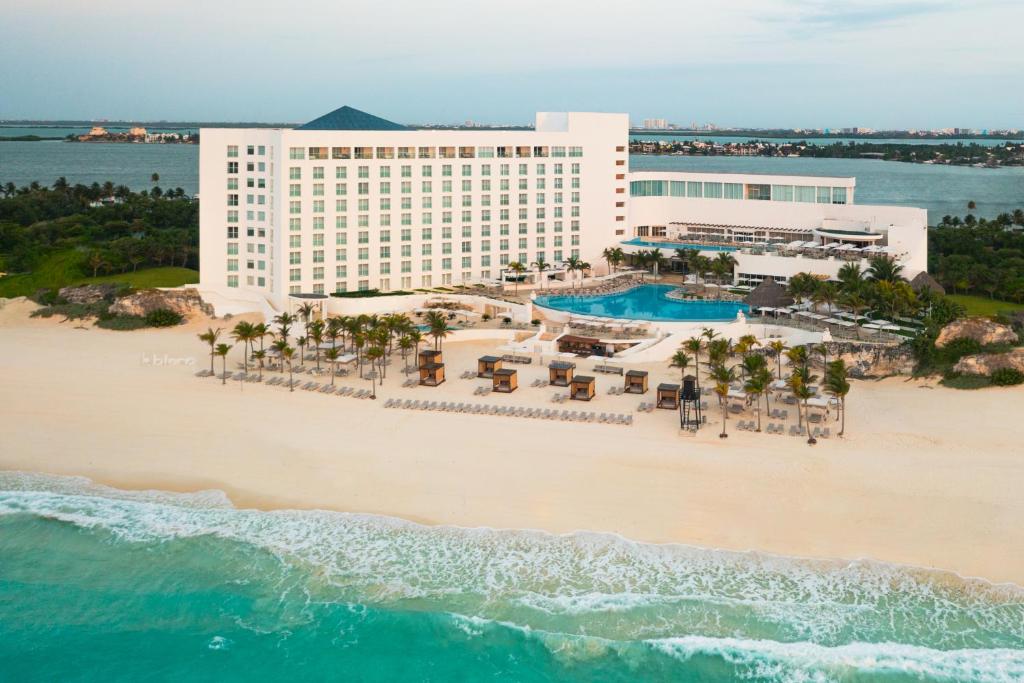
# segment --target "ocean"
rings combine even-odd
[[[820,682],[1024,681],[1024,590],[932,571],[868,561],[828,562],[671,545],[648,545],[605,534],[550,535],[542,532],[423,526],[387,517],[317,511],[236,509],[220,491],[186,494],[120,491],[83,479],[0,472],[0,679],[14,681],[264,680],[425,681],[709,681]]]
[[[857,180],[856,201],[862,204],[917,206],[928,209],[930,222],[934,224],[944,215],[967,215],[967,201],[976,201],[975,216],[991,218],[1024,206],[1024,166],[992,169],[915,164],[864,159],[773,158],[751,157],[697,157],[632,155],[629,163],[633,170],[663,170],[792,174],[818,176],[855,176]],[[181,187],[191,195],[198,191],[198,145],[160,145],[42,141],[42,142],[0,142],[0,185],[11,181],[20,186],[35,181],[48,185],[62,175],[73,183],[102,183],[108,180],[139,190],[152,187],[151,174],[160,174],[158,185],[164,188]],[[46,128],[32,129],[18,128],[17,134],[53,135]]]

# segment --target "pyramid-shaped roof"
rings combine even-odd
[[[389,121],[348,106],[344,106],[296,128],[298,130],[409,130],[406,126]]]
[[[795,301],[783,286],[770,277],[766,277],[763,281],[746,296],[745,301],[752,309],[763,307],[770,307],[779,308],[791,305]]]

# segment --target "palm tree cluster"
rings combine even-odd
[[[704,355],[705,378],[711,382],[714,393],[718,396],[722,417],[721,438],[727,438],[728,406],[727,396],[734,384],[739,382],[756,414],[756,431],[761,432],[761,402],[763,398],[765,411],[770,409],[769,402],[773,381],[785,379],[787,386],[797,400],[798,425],[803,426],[808,410],[808,401],[814,395],[811,386],[819,379],[810,369],[811,353],[821,355],[825,369],[824,390],[838,400],[843,422],[838,435],[843,436],[845,428],[845,401],[850,389],[847,369],[842,358],[828,362],[828,350],[825,345],[788,347],[780,340],[774,340],[762,347],[761,342],[752,335],[745,335],[736,340],[721,337],[713,328],[704,328],[700,334],[685,341],[670,360],[670,367],[679,368],[684,377],[692,361],[698,388],[701,380],[701,355]],[[786,378],[782,376],[782,355],[787,358],[790,373]],[[770,358],[775,360],[775,373],[771,369]],[[809,436],[808,443],[815,443],[814,438]]]
[[[424,333],[407,315],[399,314],[316,317],[317,309],[312,303],[305,303],[296,310],[296,314],[282,313],[272,320],[274,327],[263,323],[238,322],[230,332],[232,339],[243,348],[243,367],[247,373],[250,361],[257,363],[261,378],[267,353],[264,340],[270,338],[269,348],[274,349],[288,369],[290,378],[294,361],[307,359],[309,351],[319,371],[322,360],[329,364],[332,385],[335,381],[338,359],[346,352],[355,354],[361,379],[367,377],[363,371],[364,365],[370,365],[369,380],[379,379],[373,384],[374,396],[377,384],[382,384],[386,376],[386,368],[393,353],[398,350],[407,369],[409,356],[415,357],[424,338]],[[440,349],[443,341],[452,331],[445,314],[439,311],[430,311],[425,315],[426,335],[433,338],[434,349]],[[218,343],[223,330],[211,328],[199,335],[199,339],[210,346],[212,373],[214,356],[225,356],[231,347]],[[301,324],[300,334],[294,334],[292,330]],[[322,349],[327,341],[328,348]]]
[[[824,307],[829,314],[837,304],[860,316],[870,311],[893,318],[902,315],[913,315],[935,300],[936,296],[929,288],[916,291],[902,275],[903,267],[890,257],[880,255],[870,258],[868,270],[862,270],[859,264],[847,263],[841,267],[835,281],[824,279],[808,273],[799,273],[791,277],[787,289],[789,294],[798,304],[809,300],[817,308]]]

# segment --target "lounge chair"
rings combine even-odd
[[[608,415],[605,413],[601,413],[598,417],[598,422],[601,423],[607,423],[608,419]]]
[[[627,426],[631,426],[633,423],[633,416],[632,414],[628,414],[623,416],[623,424]]]
[[[821,437],[824,438],[830,438],[830,428],[826,427],[822,429],[821,433]]]
[[[337,389],[335,386],[329,385],[325,385],[325,387],[321,390],[323,394],[327,394],[329,395],[335,393]]]

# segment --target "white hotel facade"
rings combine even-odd
[[[231,300],[260,300],[281,311],[291,297],[371,289],[386,291],[423,289],[501,279],[511,263],[549,262],[556,270],[572,255],[590,263],[598,274],[606,269],[602,251],[619,245],[625,251],[657,247],[671,257],[673,242],[696,242],[724,241],[735,246],[737,280],[751,283],[768,276],[783,280],[802,270],[833,276],[851,253],[805,258],[767,246],[801,240],[875,246],[903,262],[910,276],[926,267],[926,212],[921,209],[855,205],[853,179],[648,172],[629,173],[628,114],[538,113],[533,130],[456,130],[412,129],[345,107],[294,129],[204,128],[200,134],[200,288],[216,297]]]

